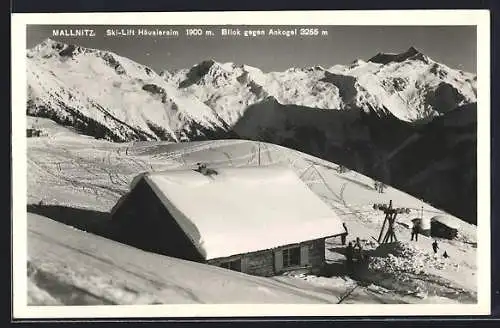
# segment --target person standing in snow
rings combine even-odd
[[[433,244],[432,245],[434,253],[435,254],[436,254],[438,249],[439,249],[438,245],[437,240],[434,240]]]
[[[345,245],[347,236],[348,234],[348,230],[345,223],[343,223],[343,226],[345,230],[345,233],[341,234],[341,239],[342,245]]]
[[[360,261],[362,257],[362,247],[360,242],[360,238],[358,237],[356,238],[356,242],[354,246],[355,247],[353,247],[356,254],[356,256]]]
[[[356,241],[354,247],[355,248],[362,249],[360,241],[360,238],[358,237],[356,237]]]
[[[417,221],[414,221],[413,224],[411,235],[411,240],[412,242],[415,236],[415,241],[419,241],[418,240],[419,227]]]
[[[443,253],[443,257],[445,258],[448,258],[449,256],[446,251]]]
[[[349,242],[348,245],[345,250],[345,254],[346,260],[347,269],[350,273],[352,270],[353,262],[354,248],[351,242]]]

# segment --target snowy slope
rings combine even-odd
[[[141,172],[194,167],[195,163],[205,162],[212,166],[222,167],[277,164],[289,166],[303,182],[346,222],[350,232],[349,241],[359,236],[366,249],[374,249],[377,245],[372,238],[377,238],[384,214],[372,208],[373,203],[386,203],[391,199],[396,206],[412,208],[410,214],[398,216],[396,231],[399,239],[417,251],[406,252],[406,259],[394,250],[393,253],[374,254],[373,269],[377,274],[368,288],[360,287],[345,303],[402,302],[474,302],[476,288],[476,227],[391,187],[381,193],[375,192],[372,179],[353,171],[340,173],[337,165],[309,155],[274,145],[242,140],[225,140],[185,143],[151,142],[135,142],[118,144],[69,134],[52,138],[48,136],[28,139],[28,205],[28,212],[44,216],[89,232],[85,238],[91,238],[90,244],[100,245],[100,241],[93,240],[95,234],[114,239],[103,223],[109,218],[109,211],[121,196],[127,192],[134,177]],[[108,283],[119,287],[102,288],[101,295],[122,292],[123,298],[115,297],[114,302],[129,304],[135,302],[169,302],[161,297],[162,293],[143,280],[134,282],[132,289],[146,298],[135,298],[124,292],[122,286],[132,279],[114,272],[123,266],[118,261],[128,261],[132,258],[141,258],[134,263],[146,263],[149,273],[162,277],[168,273],[157,256],[142,252],[124,256],[124,248],[106,240],[106,246],[93,248],[95,256],[103,250],[106,258],[116,264],[106,268],[114,278]],[[451,257],[441,265],[442,259],[433,259],[431,248],[432,239],[421,236],[418,243],[409,244],[411,219],[418,216],[422,205],[425,218],[443,214],[460,227],[458,240],[439,240],[441,251],[446,250]],[[65,276],[57,281],[67,282],[68,277],[82,277],[70,272],[78,272],[80,263],[89,263],[81,269],[92,272],[101,266],[93,259],[76,257],[63,271],[61,266],[66,257],[75,256],[60,248],[55,249],[53,240],[43,243],[36,241],[30,247],[30,261],[39,266],[46,261],[48,271]],[[329,281],[327,302],[335,302],[351,286],[340,277],[323,278],[291,276],[277,279],[305,290],[325,292],[324,279]],[[341,261],[343,257],[338,240],[332,239],[327,247],[327,258],[334,262]],[[92,282],[79,283],[76,278],[70,282],[89,291],[96,287]],[[222,298],[240,302],[242,296],[229,293]],[[49,225],[42,234],[48,234],[53,229],[57,236],[63,236],[56,227]],[[411,276],[422,264],[426,269],[417,277]],[[274,302],[274,298],[267,299],[252,293],[261,302]],[[35,291],[43,287],[33,280],[30,285]],[[82,240],[76,249],[92,247]],[[72,243],[84,237],[74,235]],[[207,301],[213,302],[215,296],[206,297]],[[54,249],[53,255],[48,254],[46,249]],[[30,234],[29,240],[40,238]],[[41,290],[38,298],[45,299]],[[102,281],[96,278],[95,284],[99,285]],[[142,261],[142,256],[152,259]],[[301,300],[284,298],[293,302]],[[116,247],[118,251],[107,251]],[[40,223],[43,227],[49,223]]]
[[[373,203],[387,203],[390,198],[401,206],[419,210],[422,205],[432,216],[445,213],[408,194],[389,187],[381,194],[375,191],[372,178],[353,171],[339,172],[338,165],[316,157],[277,145],[246,140],[220,140],[183,143],[157,142],[147,142],[115,143],[83,137],[77,134],[53,137],[48,130],[49,136],[28,139],[28,203],[38,203],[60,205],[75,204],[75,199],[83,199],[79,207],[88,207],[90,203],[93,210],[110,211],[120,196],[128,192],[134,177],[143,172],[158,172],[177,169],[195,168],[197,163],[203,162],[215,167],[240,167],[277,164],[288,166],[318,195],[336,208],[347,206],[355,209],[361,206],[370,211],[376,213],[372,208]],[[466,239],[475,242],[475,226],[454,217],[467,235]],[[67,192],[60,192],[59,188],[71,190],[74,194],[66,196]],[[58,199],[50,198],[53,193]],[[408,219],[414,218],[411,214]]]
[[[47,40],[27,52],[28,70],[28,114],[51,118],[84,134],[115,141],[158,140],[178,141],[239,138],[275,143],[329,160],[396,186],[475,223],[475,205],[465,200],[473,199],[475,180],[474,173],[468,170],[466,178],[445,172],[468,167],[474,154],[468,151],[466,156],[456,156],[456,147],[440,147],[437,152],[444,158],[435,166],[433,157],[420,150],[421,166],[397,165],[412,160],[413,153],[402,151],[416,136],[427,134],[429,130],[418,130],[424,124],[476,104],[476,77],[472,74],[456,70],[436,62],[413,48],[399,54],[379,54],[368,60],[357,60],[348,65],[337,65],[330,67],[291,68],[282,72],[265,72],[247,65],[206,60],[190,68],[158,74],[147,67],[110,52],[79,47]],[[476,135],[447,134],[450,129],[444,129],[438,138],[448,140],[474,139]],[[455,190],[466,190],[460,195],[436,188],[439,192],[429,192],[427,186],[434,183]],[[422,139],[429,140],[434,136],[431,132]]]
[[[295,277],[286,276],[273,278],[264,278],[243,274],[220,268],[149,253],[93,234],[84,232],[39,215],[28,213],[28,302],[29,306],[50,305],[96,305],[189,304],[211,303],[238,304],[252,303],[265,304],[301,304],[338,303],[342,296],[351,290],[355,282],[349,279],[339,278],[318,278],[310,277],[313,283],[303,282]],[[456,303],[454,299],[441,298],[437,300],[433,298],[421,299],[409,296],[405,296],[372,284],[366,288],[357,288],[342,302],[347,303]]]
[[[28,251],[29,257],[28,268],[28,300],[30,305],[51,304],[81,305],[122,304],[177,304],[210,303],[330,303],[335,300],[335,296],[301,290],[273,280],[243,274],[220,268],[145,252],[114,241],[81,231],[39,215],[28,214]]]
[[[28,98],[27,113],[31,115],[50,117],[61,123],[74,126],[86,134],[98,137],[105,137],[112,140],[153,139],[181,140],[198,136],[209,130],[216,131],[222,127],[222,122],[216,117],[211,109],[196,99],[184,96],[149,68],[134,62],[111,52],[85,48],[61,43],[48,39],[27,52]]]

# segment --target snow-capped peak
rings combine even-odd
[[[98,104],[99,111],[109,111],[123,126],[124,122],[152,136],[159,133],[158,124],[172,136],[180,129],[187,129],[192,120],[204,127],[233,127],[250,106],[265,101],[266,97],[273,96],[281,105],[292,105],[325,110],[348,110],[356,108],[369,112],[376,112],[381,117],[391,114],[402,120],[412,122],[431,119],[459,106],[476,101],[476,81],[473,75],[457,71],[443,65],[439,65],[413,47],[400,54],[380,53],[367,61],[357,60],[348,65],[337,65],[326,70],[322,66],[294,67],[281,72],[264,73],[258,68],[232,62],[219,62],[214,59],[207,59],[186,69],[158,74],[148,67],[109,51],[85,48],[48,39],[28,51],[30,100],[49,108],[59,108],[61,113],[75,106],[86,116]],[[138,133],[121,130],[118,139],[126,139]],[[75,102],[77,98],[83,101]]]
[[[47,38],[32,48],[30,50],[34,51],[36,50],[40,50],[44,48],[54,48],[60,45],[64,46],[64,43],[59,42],[50,38]]]
[[[358,59],[355,60],[349,64],[349,68],[350,67],[360,66],[363,65],[367,63],[363,60],[358,58]]]
[[[71,45],[66,44],[49,38],[48,38],[43,41],[27,51],[28,58],[30,58],[38,56],[44,58],[49,58],[52,56],[57,54],[63,56],[67,55],[70,51],[72,54],[76,47]]]
[[[420,60],[426,63],[430,63],[430,58],[419,51],[415,47],[411,46],[409,49],[404,52],[395,54],[393,53],[379,53],[368,60],[371,62],[382,64],[388,64],[392,62],[402,62],[406,60]]]
[[[77,126],[86,133],[115,140],[152,139],[183,140],[202,136],[209,130],[217,131],[223,124],[211,109],[195,98],[187,97],[150,68],[118,55],[112,52],[69,45],[49,39],[31,49],[27,54],[28,60],[28,114],[53,117],[58,122]]]
[[[316,66],[307,67],[302,69],[302,71],[308,72],[321,71],[325,71],[325,68],[320,65],[316,65]]]

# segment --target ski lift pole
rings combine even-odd
[[[379,236],[377,240],[380,244],[381,243],[386,223],[390,218],[390,210],[392,207],[392,200],[390,200],[390,202],[388,206],[384,204],[374,204],[373,208],[376,209],[383,211],[386,214],[384,220],[382,228],[381,228]],[[390,226],[390,221],[389,224]]]
[[[381,240],[384,230],[387,219],[387,214],[386,217],[384,219],[383,225],[380,231],[380,232],[379,236],[377,240],[380,244],[381,242]]]
[[[259,141],[258,144],[258,166],[261,166],[261,146]]]
[[[391,243],[393,240],[394,237],[394,241],[398,241],[396,235],[394,231],[394,224],[396,220],[396,217],[398,212],[395,212],[393,215],[391,227],[391,233],[390,237],[391,239]]]
[[[394,227],[395,221],[397,217],[397,214],[402,213],[409,213],[409,208],[392,208],[392,200],[390,200],[389,205],[379,204],[374,204],[374,208],[382,211],[386,214],[382,228],[380,232],[378,242],[381,243],[385,243],[390,242],[397,241],[397,238],[395,234]],[[387,220],[388,224],[387,230],[384,236],[384,229]]]

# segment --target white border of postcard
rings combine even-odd
[[[12,129],[13,205],[12,209],[13,245],[13,318],[63,318],[164,317],[223,317],[246,316],[366,316],[394,315],[398,316],[419,315],[477,315],[490,313],[490,155],[490,15],[488,10],[390,10],[384,11],[316,11],[208,12],[134,13],[76,13],[12,14]],[[323,305],[295,304],[251,304],[240,305],[230,304],[176,305],[90,306],[27,306],[27,285],[26,166],[26,59],[26,28],[27,24],[132,25],[166,25],[165,22],[175,25],[337,25],[477,25],[478,127],[477,131],[478,191],[478,249],[478,300],[477,304],[413,304],[390,305],[359,304]]]

